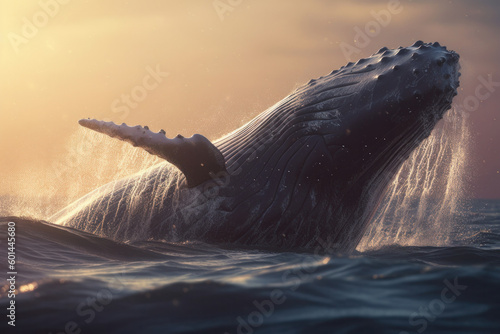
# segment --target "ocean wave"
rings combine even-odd
[[[94,333],[319,333],[418,333],[422,330],[431,333],[496,333],[500,328],[498,317],[500,306],[495,294],[500,280],[500,214],[484,204],[479,215],[470,215],[468,219],[468,233],[455,236],[448,246],[411,246],[391,245],[351,254],[316,254],[309,252],[277,252],[260,249],[227,249],[201,243],[173,243],[157,241],[120,242],[38,220],[13,217],[0,218],[0,239],[6,240],[8,220],[16,223],[16,252],[18,271],[17,320],[16,333],[61,333],[68,326]],[[8,285],[2,285],[0,292],[0,307],[6,307]],[[0,329],[4,330],[6,323],[1,322]]]

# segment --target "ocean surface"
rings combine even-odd
[[[0,302],[3,316],[0,325],[0,333],[282,333],[500,333],[500,201],[474,200],[456,223],[462,226],[461,233],[452,234],[444,246],[419,246],[388,244],[352,254],[338,254],[333,251],[327,240],[319,240],[316,252],[276,252],[271,250],[227,249],[199,243],[174,244],[165,242],[149,242],[119,243],[72,229],[30,219],[2,219],[0,226],[0,267],[3,277],[7,276],[7,241],[8,220],[16,223],[16,309],[15,328],[7,324],[8,285],[3,279]]]

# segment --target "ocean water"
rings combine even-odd
[[[470,139],[467,121],[452,109],[445,119],[408,159],[394,178],[377,213],[355,252],[350,254],[338,253],[328,239],[318,239],[316,249],[308,251],[284,252],[271,249],[225,248],[196,242],[176,243],[144,240],[140,241],[119,242],[36,219],[8,217],[0,218],[0,270],[3,274],[0,286],[0,306],[4,315],[0,321],[0,333],[259,333],[500,333],[500,200],[465,200],[468,186]],[[32,193],[35,186],[42,192],[33,197],[0,196],[0,215],[17,215],[48,219],[55,211],[81,196],[82,187],[103,181],[99,176],[113,174],[116,179],[153,165],[158,161],[145,153],[79,130],[68,145],[72,148],[79,143],[89,143],[88,148],[68,153],[76,163],[59,165],[60,180],[71,180],[69,188],[56,183],[48,187],[35,183],[44,178],[35,173],[19,186],[19,193]],[[16,327],[8,325],[7,308],[10,303],[7,262],[9,222],[14,222],[16,231]],[[100,146],[99,153],[89,149]]]
[[[19,291],[16,297],[16,328],[9,326],[5,315],[8,304],[8,283],[2,282],[0,305],[4,315],[0,323],[0,333],[299,333],[500,333],[500,200],[473,200],[457,221],[461,232],[450,235],[446,246],[423,246],[385,245],[349,254],[334,253],[326,240],[318,240],[318,250],[309,253],[248,249],[225,249],[201,243],[136,242],[120,243],[72,229],[30,219],[4,218],[0,224],[1,258],[6,259],[8,221],[16,222],[16,285]],[[7,272],[6,261],[1,260],[1,273]]]

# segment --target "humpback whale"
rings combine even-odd
[[[393,49],[383,48],[371,56],[346,65],[325,76],[311,80],[240,128],[213,142],[198,133],[187,139],[180,135],[169,140],[164,131],[154,132],[146,126],[129,126],[89,119],[79,120],[80,125],[127,142],[161,158],[165,161],[138,173],[98,188],[55,214],[49,221],[119,240],[163,240],[175,242],[197,241],[221,245],[271,246],[283,249],[316,247],[318,238],[328,238],[340,252],[348,252],[355,249],[376,210],[391,179],[411,152],[426,138],[451,105],[459,84],[459,55],[436,42],[431,44],[419,41],[410,46]]]

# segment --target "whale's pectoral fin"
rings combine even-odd
[[[150,131],[148,127],[136,126],[130,127],[125,124],[119,125],[109,122],[100,121],[92,119],[81,119],[78,124],[93,130],[127,142],[134,146],[143,148],[148,152],[166,160],[174,165],[182,171],[185,175],[188,187],[194,187],[212,178],[220,177],[222,173],[226,173],[225,163],[224,158],[220,151],[206,138],[202,135],[196,134],[189,138],[185,138],[180,135],[172,139],[166,138],[164,129],[157,133]]]

